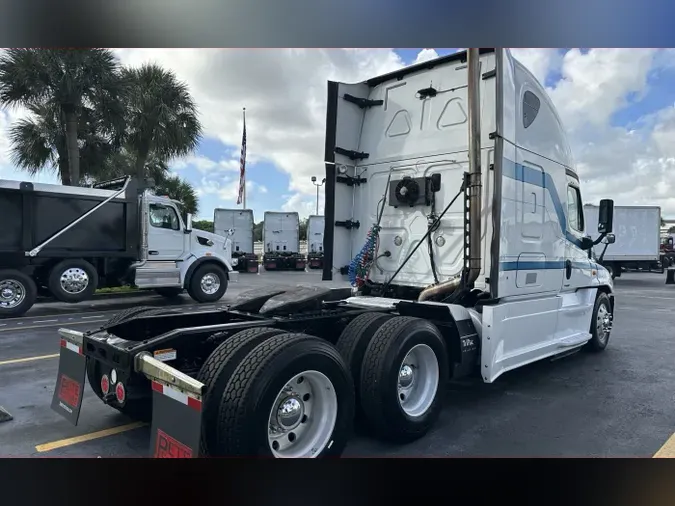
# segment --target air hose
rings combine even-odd
[[[365,243],[357,255],[351,261],[348,272],[350,284],[354,287],[362,287],[368,278],[369,272],[375,258],[381,227],[376,224],[371,227],[367,234]]]
[[[377,258],[377,251],[379,239],[380,225],[386,202],[387,191],[391,178],[391,171],[388,176],[383,195],[378,203],[377,210],[377,221],[370,229],[367,234],[365,243],[360,251],[352,260],[349,266],[348,273],[349,280],[352,287],[362,287],[368,279],[371,268]]]

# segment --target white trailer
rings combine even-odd
[[[263,264],[266,270],[278,270],[283,269],[304,270],[306,265],[306,258],[300,253],[299,224],[299,214],[295,212],[275,212],[269,211],[264,213],[263,236]]]
[[[657,270],[663,273],[660,232],[661,222],[661,209],[657,206],[614,206],[614,232],[615,242],[599,248],[600,253],[598,257],[600,262],[610,273],[614,277],[619,277],[622,271],[627,269],[645,271]],[[599,206],[589,205],[584,205],[584,216],[586,221],[587,229],[592,230],[597,227]]]
[[[311,269],[318,269],[323,268],[323,263],[324,253],[323,249],[325,222],[324,216],[312,215],[308,217],[307,232],[307,257],[308,267]]]
[[[601,353],[608,345],[614,312],[613,283],[608,271],[591,259],[592,248],[612,231],[612,200],[602,200],[597,229],[585,228],[580,184],[560,119],[542,84],[505,49],[483,49],[456,53],[355,84],[328,82],[326,133],[326,222],[323,278],[328,281],[345,271],[353,287],[332,290],[326,286],[268,286],[242,294],[228,309],[192,314],[122,316],[90,334],[63,329],[58,381],[65,381],[64,397],[54,394],[52,408],[76,424],[82,397],[71,379],[84,377],[85,359],[95,363],[89,383],[113,391],[98,395],[111,406],[129,414],[152,406],[151,450],[156,457],[195,456],[334,457],[344,452],[356,419],[366,423],[375,437],[404,444],[427,434],[440,416],[446,381],[478,372],[487,384],[509,371],[538,360],[564,356],[582,349]],[[283,251],[283,229],[266,215],[265,252]],[[166,364],[152,357],[153,352],[174,346],[179,357]],[[112,374],[124,388],[111,388]]]
[[[236,270],[240,272],[258,272],[258,258],[254,250],[254,216],[252,210],[218,208],[214,210],[214,232],[219,235],[229,235],[232,242],[232,253],[233,265]]]

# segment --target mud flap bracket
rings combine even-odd
[[[202,404],[204,384],[154,358],[147,351],[135,356],[134,365],[136,371],[146,376],[152,383],[152,398],[151,455],[155,458],[199,458],[202,420]]]

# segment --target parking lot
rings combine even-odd
[[[616,308],[613,331],[608,349],[600,355],[582,352],[560,360],[541,362],[504,375],[488,386],[473,378],[448,386],[442,417],[430,435],[407,446],[392,446],[357,435],[348,446],[345,456],[428,456],[611,457],[632,456],[675,455],[675,406],[675,286],[665,284],[665,275],[629,273],[616,280]],[[83,331],[97,326],[122,308],[140,305],[162,305],[168,303],[157,295],[96,301],[69,306],[50,302],[35,307],[26,317],[0,321],[0,402],[15,418],[0,425],[0,456],[140,457],[148,455],[149,428],[131,421],[99,401],[87,386],[79,426],[73,427],[49,408],[57,370],[59,343],[56,329],[67,325]],[[217,304],[197,305],[185,296],[175,304],[183,311],[220,307],[239,293],[264,283],[303,284],[320,283],[320,272],[242,274],[237,284],[231,284],[225,297]]]

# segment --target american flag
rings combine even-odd
[[[241,152],[240,159],[240,176],[239,189],[237,203],[239,206],[244,198],[245,186],[245,176],[246,154],[246,133],[245,112],[244,108],[244,116],[243,131]]]

